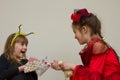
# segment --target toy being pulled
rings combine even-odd
[[[31,58],[33,57],[29,58],[28,62],[25,64],[24,72],[27,73],[34,71],[36,71],[36,73],[40,76],[49,69],[49,68],[51,64],[47,61],[47,56],[45,59],[39,60],[35,58]]]
[[[62,71],[64,72],[65,80],[69,79],[73,74],[73,71],[71,70],[64,70],[66,71]],[[59,66],[60,65],[63,64],[63,61],[58,61]]]

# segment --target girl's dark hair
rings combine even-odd
[[[79,26],[79,28],[82,28],[83,26],[87,25],[88,27],[90,27],[91,30],[91,35],[96,34],[99,35],[102,38],[103,38],[101,34],[101,23],[100,20],[97,18],[97,16],[91,13],[87,13],[87,15],[89,14],[89,16],[86,16],[80,13],[80,11],[82,12],[82,9],[81,10],[79,10],[79,13],[74,13],[75,14],[78,15],[78,17],[80,17],[80,19],[78,21],[74,21],[74,19],[72,19],[73,20],[72,24],[73,26],[76,25]],[[87,11],[87,10],[86,10]],[[85,12],[84,12],[85,13]],[[80,16],[79,16],[80,15]]]

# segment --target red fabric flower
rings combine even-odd
[[[71,19],[74,21],[79,22],[80,20],[80,16],[82,15],[78,15],[74,13],[71,15]]]
[[[81,9],[71,15],[71,18],[73,21],[80,22],[82,16],[84,16],[88,17],[92,14],[90,13],[88,13],[87,9]]]

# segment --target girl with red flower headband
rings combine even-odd
[[[81,50],[79,54],[82,60],[83,64],[84,65],[76,65],[69,63],[61,61],[54,60],[52,64],[52,68],[56,70],[63,70],[64,72],[68,71],[70,73],[71,70],[72,72],[73,73],[68,76],[70,76],[70,80],[120,80],[120,65],[117,54],[116,53],[113,48],[106,43],[103,39],[102,35],[101,34],[101,24],[99,20],[96,15],[93,14],[88,12],[87,9],[81,9],[79,10],[75,10],[73,14],[71,15],[72,23],[72,28],[75,35],[75,39],[77,39],[80,44],[86,44],[86,46]]]

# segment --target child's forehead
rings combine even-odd
[[[28,41],[26,37],[17,37],[15,41],[15,42],[24,43],[28,43]]]
[[[26,43],[26,41],[24,40],[18,40],[15,42],[20,43]]]

